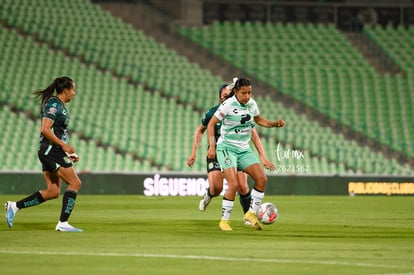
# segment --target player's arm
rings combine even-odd
[[[269,161],[266,157],[262,143],[260,138],[255,128],[253,128],[252,131],[252,135],[251,139],[259,154],[261,161],[266,169],[268,169],[272,171],[276,168],[274,164]]]
[[[197,128],[194,134],[193,144],[192,147],[192,151],[186,162],[189,167],[192,167],[196,159],[196,155],[197,149],[200,143],[204,132],[205,132],[206,128],[204,125],[200,124]]]
[[[260,115],[256,115],[258,116],[254,116],[255,123],[263,127],[269,128],[276,127],[282,127],[285,125],[285,121],[283,120],[271,121],[266,119]]]
[[[52,119],[45,117],[43,119],[42,117],[41,128],[41,132],[44,137],[54,144],[58,145],[59,146],[63,149],[63,151],[69,154],[75,154],[75,149],[71,145],[67,144],[57,137],[52,130],[52,125],[53,127],[54,122]],[[77,157],[73,158],[71,156],[71,159],[75,161],[79,160],[79,156],[75,155]]]
[[[215,131],[215,126],[219,121],[219,119],[215,116],[213,116],[209,122],[207,126],[208,140],[209,144],[209,148],[207,153],[207,157],[210,159],[214,159],[216,154],[216,150]]]

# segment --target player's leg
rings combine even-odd
[[[81,181],[78,176],[74,168],[72,166],[68,167],[61,167],[56,171],[56,175],[68,184],[67,188],[63,196],[62,203],[62,207],[59,221],[56,227],[57,231],[82,232],[82,230],[74,227],[69,224],[68,221],[69,218],[75,205],[77,194],[81,186]]]
[[[267,180],[267,178],[259,161],[254,153],[250,150],[242,153],[239,157],[239,167],[245,171],[254,181],[254,186],[251,192],[251,199],[249,211],[246,212],[244,218],[251,223],[252,226],[258,230],[262,230],[262,226],[258,220],[257,221],[256,212],[262,201],[264,196],[264,192]]]
[[[6,220],[9,228],[12,228],[13,224],[14,217],[17,211],[21,209],[36,206],[48,200],[53,199],[58,197],[60,192],[61,180],[51,172],[47,171],[44,171],[44,177],[47,188],[43,190],[40,190],[16,202],[12,202],[10,201],[6,202],[5,206],[6,214]]]
[[[199,204],[199,207],[200,211],[205,211],[210,202],[211,202],[212,198],[218,196],[222,192],[223,186],[223,176],[222,172],[217,170],[213,170],[208,173],[208,178],[209,186],[207,189],[205,194],[201,200]]]
[[[256,212],[258,208],[259,208],[264,197],[264,193],[265,187],[267,180],[267,178],[260,164],[258,163],[254,163],[243,170],[254,179],[255,184],[251,192],[251,201],[249,211],[247,211],[245,215],[245,219],[249,221],[255,229],[262,230],[262,225],[258,221],[256,216]]]
[[[247,180],[247,174],[242,171],[238,171],[238,190],[240,203],[242,207],[244,213],[245,213],[249,210],[251,197],[250,195],[250,191]]]
[[[219,228],[224,231],[232,231],[232,229],[229,222],[234,204],[234,200],[238,189],[238,179],[236,165],[237,167],[237,156],[235,153],[228,150],[217,150],[217,158],[220,164],[223,169],[223,174],[227,181],[228,187],[223,197],[222,206],[222,215],[220,223]]]
[[[223,181],[224,177],[222,172],[220,171],[214,170],[216,171],[211,171],[208,175],[209,185],[209,189],[211,197],[215,197],[220,195],[223,190]]]
[[[220,166],[216,158],[214,159],[208,159],[207,157],[207,169],[209,186],[206,190],[206,192],[202,199],[200,200],[199,207],[200,211],[205,211],[212,198],[218,196],[222,192],[223,186],[223,175],[222,175]]]
[[[223,174],[226,179],[228,184],[228,188],[225,193],[223,197],[222,204],[222,215],[221,220],[219,226],[221,230],[226,231],[231,231],[230,223],[230,219],[232,211],[234,205],[234,201],[238,187],[238,182],[237,169],[234,167],[223,170]]]

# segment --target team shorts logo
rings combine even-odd
[[[65,163],[72,163],[72,162],[66,155],[63,159]]]
[[[227,157],[225,160],[225,164],[228,165],[230,165],[232,163],[231,159]]]
[[[214,168],[214,163],[213,162],[209,162],[208,165],[208,169],[210,169]]]

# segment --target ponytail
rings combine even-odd
[[[231,92],[227,95],[225,99],[227,99],[233,96],[234,96],[234,88],[236,81],[237,83],[238,78],[236,76],[234,79],[233,77],[233,82],[227,86],[227,89],[230,89]]]
[[[32,93],[36,96],[35,97],[40,99],[40,113],[42,113],[42,110],[44,105],[47,101],[47,100],[53,96],[55,91],[58,94],[62,93],[64,89],[71,89],[73,86],[73,81],[71,78],[64,76],[65,77],[61,77],[54,79],[54,80],[46,89],[42,90],[38,90]]]

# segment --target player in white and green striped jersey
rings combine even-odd
[[[261,116],[259,109],[255,101],[251,98],[252,90],[252,86],[250,80],[246,78],[241,78],[236,80],[232,91],[234,95],[221,104],[210,121],[207,127],[210,146],[208,150],[207,157],[212,158],[216,155],[225,177],[228,183],[228,188],[223,197],[222,208],[222,216],[219,224],[219,228],[224,231],[232,231],[230,224],[230,218],[237,189],[237,169],[244,171],[252,177],[255,183],[251,195],[251,201],[249,211],[244,215],[245,220],[249,221],[254,228],[261,231],[262,227],[256,216],[256,211],[262,202],[267,179],[265,174],[256,156],[251,149],[249,143],[251,139],[251,132],[253,128],[257,124],[264,127],[282,127],[286,124],[283,120],[273,121],[268,120]],[[220,121],[222,122],[221,131],[221,135],[216,145],[214,134],[214,125]]]

